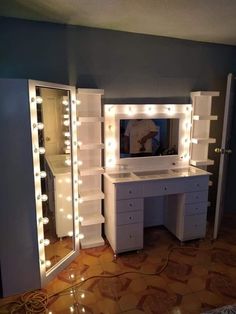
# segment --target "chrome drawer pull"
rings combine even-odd
[[[129,190],[129,194],[132,194],[132,192],[133,191]]]
[[[130,202],[129,207],[132,207],[132,203],[131,204]]]

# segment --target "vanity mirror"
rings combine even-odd
[[[55,271],[58,271],[72,260],[78,252],[79,245],[78,241],[79,237],[78,222],[78,195],[77,184],[78,180],[77,159],[76,118],[76,106],[75,91],[74,87],[35,81],[29,81],[32,141],[35,181],[35,198],[37,214],[38,235],[39,259],[42,282],[48,281]]]
[[[191,110],[192,108],[190,104],[177,105],[173,104],[160,105],[152,104],[143,104],[137,105],[124,104],[120,105],[105,105],[105,163],[107,171],[112,170],[119,171],[130,168],[135,169],[140,167],[158,169],[176,166],[186,166],[189,162],[190,135],[191,125]]]

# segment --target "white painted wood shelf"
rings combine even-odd
[[[100,200],[104,199],[104,193],[102,191],[98,190],[90,190],[86,191],[82,191],[79,193],[80,197],[83,201],[83,202],[86,201]]]
[[[78,117],[77,120],[78,122],[83,123],[91,123],[102,122],[100,123],[104,122],[104,117],[95,116],[91,117],[92,116],[85,116],[87,117],[83,116],[85,117]]]
[[[80,146],[78,143],[78,149],[83,150],[91,150],[104,149],[104,144],[102,143],[93,143],[83,144],[83,142]]]
[[[194,92],[191,92],[191,97],[202,96],[215,97],[220,95],[221,94],[217,91],[198,91]]]
[[[80,168],[79,171],[80,176],[84,176],[99,175],[103,174],[105,172],[103,167],[91,167],[89,168]]]
[[[190,164],[197,167],[200,166],[205,166],[214,165],[214,160],[206,159],[208,160],[192,160],[191,158],[190,163]]]
[[[95,247],[101,246],[104,245],[104,241],[102,237],[103,236],[91,236],[87,235],[84,239],[81,240],[81,247],[84,249]]]
[[[214,138],[192,138],[191,141],[193,144],[209,144],[216,143],[216,139]]]
[[[209,121],[213,120],[217,120],[218,118],[218,116],[214,115],[193,115],[193,119],[194,121],[203,120],[209,120]]]
[[[81,222],[81,226],[88,226],[97,224],[101,224],[104,223],[105,219],[104,219],[103,215],[97,212],[93,213],[87,214],[82,215],[83,219]]]

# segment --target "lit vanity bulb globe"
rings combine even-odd
[[[49,224],[49,218],[47,217],[43,217],[42,220],[42,221],[45,226],[48,222]]]
[[[40,200],[44,202],[48,200],[48,196],[46,194],[42,194],[40,198],[42,199]]]
[[[76,101],[76,105],[80,105],[81,103],[81,102],[78,98]]]
[[[68,234],[68,236],[72,237],[73,235],[73,231],[69,231]]]
[[[36,96],[36,103],[38,104],[42,104],[43,100],[42,97],[38,96]]]
[[[50,244],[50,240],[48,239],[44,239],[43,244],[44,242],[44,246],[48,246]]]
[[[64,120],[64,122],[63,122],[65,126],[69,126],[69,120]]]
[[[65,142],[65,146],[66,145],[70,146],[70,140],[65,140],[64,144]]]
[[[45,148],[43,147],[39,147],[38,150],[39,154],[44,154],[45,152]]]
[[[51,263],[52,264],[50,260],[46,260],[45,262],[45,266],[48,268],[51,267]]]
[[[41,179],[42,178],[46,178],[47,174],[45,171],[41,171],[40,174]]]
[[[62,103],[64,106],[68,106],[69,103],[68,100],[63,100]]]

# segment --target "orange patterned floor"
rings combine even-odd
[[[70,289],[68,293],[59,297],[55,297],[50,300],[48,307],[48,313],[84,313],[107,314],[120,313],[135,314],[148,313],[163,314],[167,313],[178,314],[198,314],[228,304],[236,304],[236,241],[235,222],[231,217],[224,220],[218,240],[214,242],[211,241],[212,230],[208,230],[208,235],[205,240],[187,242],[188,248],[180,247],[171,253],[169,263],[163,272],[158,275],[145,275],[145,273],[158,273],[165,262],[169,249],[180,245],[179,241],[165,229],[161,227],[151,228],[145,230],[144,250],[138,253],[134,252],[120,255],[114,262],[112,251],[108,244],[98,248],[83,250],[77,259],[63,271],[45,289],[50,294],[63,290],[73,284],[84,282],[78,289]],[[123,272],[131,272],[118,277],[108,278],[100,278],[99,275],[107,276]],[[83,281],[91,276],[91,280]]]

